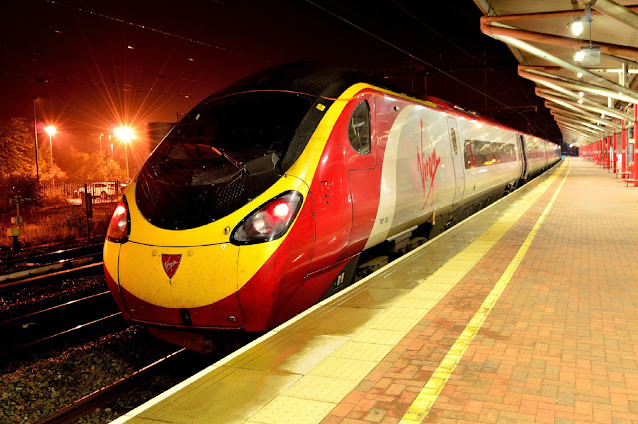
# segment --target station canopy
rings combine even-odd
[[[634,109],[638,101],[638,1],[610,0],[473,0],[484,15],[481,19],[481,29],[483,33],[507,44],[519,63],[517,74],[536,83],[535,94],[545,100],[545,105],[551,112],[562,133],[564,142],[578,146],[586,145],[618,132],[623,128],[634,128]]]

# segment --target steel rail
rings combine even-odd
[[[25,278],[18,277],[5,282],[0,283],[0,289],[0,293],[9,289],[15,289],[15,286],[27,287],[31,285],[43,284],[62,278],[75,277],[85,275],[96,275],[103,271],[103,262],[101,261],[92,264],[84,265],[69,269],[54,272],[43,275],[36,276]],[[0,277],[0,282],[2,281],[1,275]]]

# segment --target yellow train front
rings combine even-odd
[[[315,228],[313,203],[309,191],[309,185],[335,119],[320,125],[333,101],[330,96],[338,95],[352,83],[327,73],[327,86],[295,76],[299,68],[285,69],[250,77],[206,99],[191,111],[167,136],[151,155],[130,185],[112,218],[104,248],[104,269],[110,290],[126,320],[149,326],[155,336],[202,352],[210,347],[209,332],[213,329],[240,329],[246,332],[265,331],[288,319],[318,300],[316,293],[303,297],[303,282],[307,277],[314,250]],[[326,289],[345,264],[321,272]]]

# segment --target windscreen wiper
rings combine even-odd
[[[222,149],[218,149],[212,146],[210,148],[216,153],[224,157],[230,162],[239,170],[243,172],[245,168],[244,164],[240,162],[233,158],[229,155]]]
[[[233,158],[229,155],[222,149],[218,149],[212,146],[210,146],[203,144],[197,144],[198,147],[205,147],[205,148],[213,151],[213,152],[226,159],[236,167],[239,171],[244,172],[245,172],[245,165],[242,163]]]

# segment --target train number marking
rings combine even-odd
[[[338,287],[343,284],[345,277],[345,273],[340,273],[337,278],[336,285]]]
[[[389,222],[389,218],[387,217],[381,217],[383,218],[379,218],[379,224],[382,225]]]

